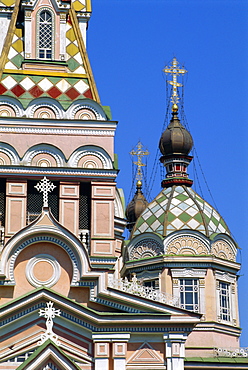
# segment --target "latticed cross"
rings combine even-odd
[[[52,340],[58,345],[61,344],[59,343],[57,334],[54,333],[52,329],[53,325],[53,320],[55,317],[56,316],[60,316],[61,313],[59,309],[55,309],[53,306],[53,302],[50,301],[46,303],[46,306],[48,306],[44,309],[40,309],[39,312],[39,316],[43,316],[47,319],[46,322],[46,326],[47,328],[45,333],[41,335],[41,338],[37,345],[39,345],[43,344],[47,339],[51,339]]]
[[[137,168],[136,180],[142,180],[142,173],[141,168],[145,166],[147,166],[142,162],[142,158],[147,155],[149,155],[149,154],[148,150],[142,150],[143,146],[141,142],[139,141],[136,147],[137,148],[135,152],[134,148],[130,153],[132,156],[137,156],[137,161],[132,163],[137,164],[138,170]]]
[[[177,87],[183,86],[181,83],[177,82],[177,76],[186,74],[187,72],[187,70],[182,67],[183,68],[179,68],[179,64],[176,58],[173,58],[172,64],[173,65],[169,67],[167,66],[162,70],[167,74],[171,74],[173,79],[172,81],[168,81],[169,84],[172,85],[173,89],[171,98],[171,102],[174,104],[177,104],[179,100],[178,94],[177,91]]]
[[[38,191],[43,193],[43,207],[48,207],[48,193],[53,191],[56,187],[50,180],[45,177],[34,187],[38,190]]]

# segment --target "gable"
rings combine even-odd
[[[16,369],[21,370],[31,370],[35,369],[46,370],[79,370],[80,368],[65,355],[62,350],[61,350],[48,340],[43,346],[39,348],[25,361]]]
[[[128,361],[129,364],[135,363],[136,364],[156,364],[163,364],[164,362],[163,358],[159,353],[159,352],[154,349],[150,343],[144,342],[134,353]]]

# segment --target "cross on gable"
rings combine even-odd
[[[53,191],[56,187],[50,180],[45,177],[34,187],[38,190],[38,191],[43,193],[43,207],[48,207],[48,193]]]

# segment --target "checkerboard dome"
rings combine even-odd
[[[224,220],[216,210],[196,193],[194,190],[184,185],[180,186],[175,185],[169,188],[163,189],[160,193],[147,207],[138,219],[133,229],[131,238],[146,232],[151,232],[166,236],[175,231],[185,229],[195,230],[200,232],[211,239],[214,239],[215,236],[220,233],[230,235],[230,232]]]

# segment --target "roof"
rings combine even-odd
[[[132,238],[146,232],[154,232],[162,236],[166,236],[175,231],[185,229],[197,230],[212,240],[219,233],[230,235],[230,232],[224,220],[218,212],[192,189],[184,185],[180,186],[174,186],[164,189],[160,193],[147,207],[138,219],[133,229]]]

